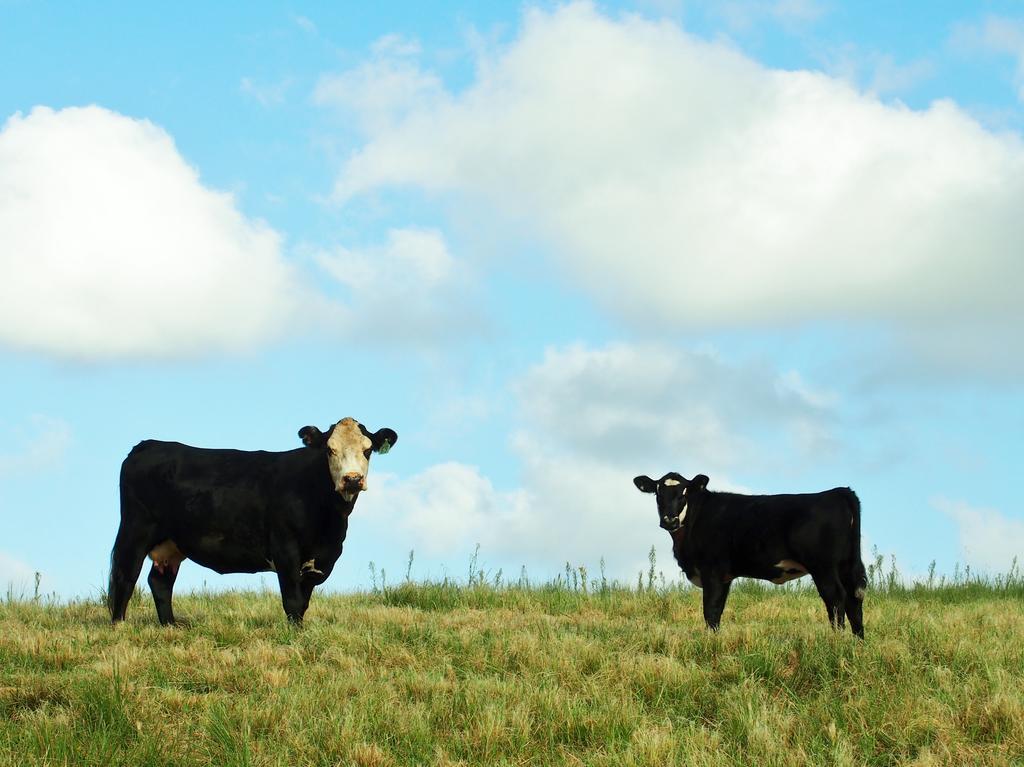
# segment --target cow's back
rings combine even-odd
[[[710,492],[705,496],[703,512],[707,512],[699,534],[699,546],[718,550],[721,554],[742,559],[757,559],[762,552],[778,550],[791,552],[793,556],[836,556],[849,549],[853,535],[859,536],[859,500],[850,488],[838,487],[826,491],[802,494],[750,495]]]
[[[262,451],[198,448],[176,442],[145,440],[134,447],[124,461],[121,470],[122,514],[133,509],[157,519],[165,520],[195,517],[197,521],[210,520],[210,515],[223,516],[245,515],[251,520],[284,493],[307,493],[311,484],[310,462],[301,449],[279,453]]]

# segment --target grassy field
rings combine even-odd
[[[567,569],[566,577],[546,586],[406,583],[358,595],[314,596],[304,628],[289,627],[274,593],[193,594],[175,600],[182,626],[161,630],[148,595],[135,595],[126,623],[112,630],[100,601],[63,604],[11,596],[0,604],[0,764],[6,765],[617,765],[691,765],[1024,764],[1024,584],[1018,576],[983,582],[969,578],[906,589],[878,577],[866,601],[867,642],[829,631],[818,596],[805,588],[735,587],[718,635],[702,629],[699,590],[658,586],[653,578],[631,588],[591,582]]]

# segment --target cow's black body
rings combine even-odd
[[[290,621],[301,621],[314,587],[326,581],[341,554],[356,496],[347,501],[338,491],[327,462],[323,444],[282,452],[197,448],[175,442],[146,440],[134,447],[122,464],[120,478],[121,520],[111,557],[110,608],[114,622],[122,619],[146,554],[165,542],[172,542],[179,560],[163,567],[155,558],[149,581],[161,623],[172,623],[171,594],[178,565],[183,557],[221,573],[251,573],[276,570],[285,611]],[[398,437],[388,429],[390,444]],[[315,428],[316,439],[324,436]]]
[[[830,622],[841,627],[848,616],[853,633],[863,638],[862,602],[867,579],[860,553],[860,505],[855,492],[845,487],[817,493],[781,495],[745,495],[707,490],[704,474],[689,480],[673,472],[656,482],[644,476],[633,480],[640,490],[656,493],[662,527],[672,534],[674,558],[690,580],[703,588],[704,616],[709,628],[717,629],[732,580],[737,577],[750,577],[780,583],[804,574],[810,574],[826,606]]]

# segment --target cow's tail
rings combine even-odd
[[[111,550],[109,564],[109,571],[108,586],[105,599],[109,613],[113,618],[114,610],[113,596],[115,585],[114,579],[115,575],[114,556],[117,548],[117,544],[115,539],[115,543]]]
[[[132,500],[136,508],[140,505],[131,490],[131,484],[127,477],[133,457],[148,444],[144,441],[135,446],[123,461],[119,475],[119,512],[120,522],[110,554],[108,584],[105,602],[113,619],[115,610],[114,596],[117,592],[118,577],[117,554],[124,549],[124,539],[130,527]]]
[[[851,514],[851,524],[850,549],[848,557],[850,572],[850,580],[854,590],[854,596],[858,599],[863,601],[868,583],[866,569],[861,556],[861,508],[859,500],[854,491],[847,487],[848,498]]]
[[[120,545],[125,522],[127,483],[125,477],[127,467],[133,456],[140,448],[138,444],[123,461],[119,475],[119,496],[120,500],[119,509],[120,522],[110,554],[109,560],[108,583],[105,600],[112,619],[115,609],[113,596],[115,592],[117,571],[115,563],[115,559]]]

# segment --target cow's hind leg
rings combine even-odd
[[[833,628],[843,628],[845,624],[843,609],[844,609],[846,594],[835,567],[811,573],[815,585],[825,605],[829,620]]]
[[[177,573],[177,566],[168,565],[160,567],[154,562],[148,577],[148,583],[152,593],[159,621],[163,625],[171,625],[175,623],[172,607],[172,592]]]
[[[117,534],[111,555],[110,580],[108,590],[108,604],[113,624],[124,620],[128,604],[141,571],[150,541],[148,531],[125,525],[122,521]]]
[[[845,590],[845,599],[844,606],[846,615],[849,620],[851,631],[860,638],[864,639],[863,618],[863,601],[866,581],[866,577],[858,572],[857,564],[844,571],[842,579]],[[863,573],[863,565],[860,565],[860,572]]]

